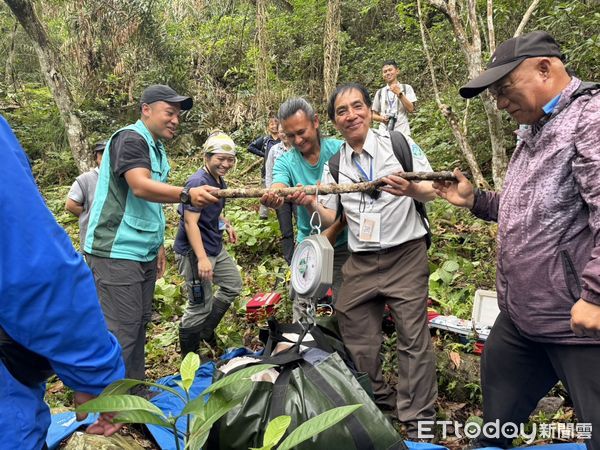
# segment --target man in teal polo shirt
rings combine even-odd
[[[99,175],[94,202],[91,211],[85,246],[107,324],[122,346],[127,378],[144,379],[145,363],[144,357],[145,329],[151,317],[153,296],[156,279],[162,277],[165,269],[164,237],[165,219],[161,203],[183,203],[201,207],[219,200],[209,193],[216,188],[209,186],[201,186],[189,189],[165,184],[170,169],[162,140],[173,139],[179,122],[181,110],[190,110],[193,104],[192,98],[177,94],[171,87],[163,85],[151,85],[142,92],[140,118],[136,123],[118,130],[107,143]]]
[[[319,129],[319,119],[312,106],[304,98],[292,98],[283,103],[280,107],[278,115],[284,133],[294,147],[277,159],[273,168],[273,175],[272,188],[292,187],[299,185],[314,185],[321,179],[324,165],[334,154],[338,152],[343,142],[332,138],[322,138]],[[335,243],[333,282],[332,288],[335,302],[336,293],[342,281],[341,268],[348,256],[347,241],[347,232],[345,230],[339,234]],[[297,233],[297,242],[299,243],[311,234],[310,214],[304,205],[306,197],[302,194],[294,194],[287,199],[298,204]],[[278,208],[282,206],[285,198],[270,194],[261,197],[261,203],[269,207]],[[294,320],[298,320],[303,314],[303,307],[294,300]]]

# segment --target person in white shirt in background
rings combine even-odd
[[[390,60],[384,62],[382,69],[383,78],[387,85],[377,91],[373,99],[372,109],[373,113],[373,120],[380,122],[379,130],[398,131],[402,132],[405,136],[410,136],[411,132],[407,114],[415,112],[415,108],[414,103],[418,100],[411,85],[398,82],[398,76],[400,72],[396,61]]]
[[[82,252],[84,247],[90,210],[93,202],[98,177],[99,169],[106,144],[106,139],[95,144],[93,149],[94,159],[97,166],[93,169],[86,172],[78,176],[73,183],[69,191],[66,202],[65,207],[68,211],[79,218],[80,238],[80,248]]]

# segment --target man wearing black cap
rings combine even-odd
[[[166,85],[152,85],[144,90],[141,97],[141,117],[136,123],[118,130],[107,143],[101,167],[84,248],[94,275],[102,307],[109,329],[115,334],[121,345],[128,378],[144,379],[144,358],[145,328],[151,317],[153,293],[156,279],[162,277],[165,269],[164,240],[165,219],[161,203],[184,203],[200,207],[219,201],[209,193],[215,187],[201,186],[189,189],[165,184],[170,168],[162,141],[172,139],[175,135],[181,111],[190,109],[193,103],[191,98],[178,94]]]
[[[497,285],[500,313],[488,338],[482,360],[483,415],[485,424],[525,423],[539,400],[560,380],[570,393],[579,423],[578,427],[589,449],[600,449],[600,430],[591,429],[600,425],[600,332],[600,184],[597,180],[600,172],[600,85],[583,82],[567,73],[559,46],[547,32],[536,31],[502,43],[494,53],[486,70],[459,90],[463,97],[470,98],[487,89],[496,99],[498,108],[505,110],[520,124],[530,125],[529,129],[518,131],[521,140],[511,159],[502,192],[486,192],[475,189],[459,171],[454,170],[459,183],[435,183],[439,195],[455,205],[469,208],[477,217],[498,222],[497,247]],[[510,446],[513,434],[492,436],[484,434],[477,441],[482,446]]]
[[[90,209],[93,202],[98,177],[99,169],[106,144],[105,140],[97,142],[94,146],[93,150],[94,160],[98,166],[78,176],[71,186],[67,198],[65,208],[71,213],[79,218],[80,238],[80,248],[82,252],[85,245],[85,238],[89,217]]]

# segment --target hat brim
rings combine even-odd
[[[225,155],[236,156],[236,151],[232,150],[231,151],[219,149],[213,149],[215,150],[206,151],[205,153],[208,155],[224,154]]]
[[[181,108],[181,110],[190,110],[193,106],[193,99],[190,97],[178,95],[177,96],[173,96],[168,98],[165,98],[164,101],[172,103],[179,103]]]
[[[488,87],[501,79],[517,67],[527,56],[496,67],[487,69],[478,76],[459,89],[459,94],[464,98],[472,98],[484,91]]]

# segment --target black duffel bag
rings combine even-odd
[[[335,407],[357,404],[363,404],[360,408],[341,422],[297,446],[298,450],[320,449],[337,450],[400,450],[407,449],[401,437],[381,412],[337,352],[330,353],[316,346],[301,351],[302,340],[306,337],[302,333],[298,342],[290,348],[274,356],[263,356],[258,363],[275,364],[279,375],[274,383],[263,381],[254,382],[251,392],[241,405],[234,408],[212,427],[206,448],[211,449],[243,450],[262,447],[263,435],[269,421],[281,415],[291,416],[291,424],[287,431],[288,434],[305,421]],[[227,376],[217,371],[216,378]],[[318,340],[313,339],[305,345],[311,345]],[[308,329],[312,336],[315,329]],[[283,326],[282,334],[287,332]]]

